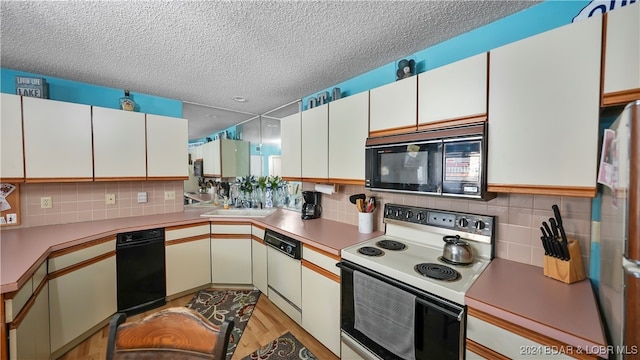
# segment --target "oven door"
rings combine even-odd
[[[343,341],[343,346],[348,346],[347,352],[356,353],[366,359],[373,358],[396,360],[403,360],[401,358],[354,328],[355,322],[355,306],[353,281],[355,270],[395,287],[400,291],[407,292],[416,296],[415,307],[414,339],[416,360],[435,359],[463,359],[465,355],[466,317],[466,307],[457,304],[446,300],[348,261],[342,261],[339,265],[341,269],[341,329]]]
[[[366,175],[365,186],[373,190],[426,193],[431,194],[440,194],[442,182],[442,140],[433,140],[432,141],[412,142],[367,146],[365,169]]]

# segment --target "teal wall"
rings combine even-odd
[[[1,68],[0,71],[0,92],[15,94],[15,76],[25,76],[45,78],[49,86],[49,99],[55,100],[89,105],[102,107],[120,109],[119,99],[124,96],[124,89],[116,89],[61,79],[53,77]],[[136,111],[146,113],[175,117],[182,117],[182,102],[180,101],[132,92],[129,93],[137,104]]]
[[[501,46],[570,23],[584,9],[588,11],[598,3],[584,0],[568,1],[549,0],[479,28],[415,53],[407,54],[404,58],[416,60],[416,73],[427,71]],[[308,99],[327,90],[331,94],[332,88],[340,87],[342,98],[396,81],[396,62],[393,62],[328,88],[309,95],[303,98],[303,109],[307,109]],[[614,3],[627,0],[606,1],[609,7]]]

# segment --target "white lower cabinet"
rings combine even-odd
[[[25,359],[34,360],[49,359],[50,355],[49,310],[48,287],[48,283],[45,282],[41,288],[34,294],[35,298],[30,307],[22,308],[27,313],[19,322],[15,322],[10,325],[9,336],[9,352],[11,360]]]
[[[303,250],[302,273],[302,296],[301,303],[303,328],[335,354],[340,357],[340,271],[335,265],[339,258],[332,258],[317,251],[310,247],[305,246]]]
[[[265,229],[256,226],[252,226],[252,237],[253,241],[251,242],[252,252],[252,271],[253,285],[264,294],[268,294],[267,257],[267,248],[264,242],[264,237]]]
[[[513,359],[520,359],[524,358],[531,359],[571,359],[572,357],[553,351],[554,347],[540,344],[531,340],[473,316],[468,315],[467,318],[467,338],[480,345],[500,355]],[[476,353],[472,359],[481,358]]]
[[[167,228],[165,233],[166,245],[166,286],[167,296],[173,295],[199,287],[211,283],[210,228],[209,224],[183,227],[182,226]]]
[[[77,268],[50,273],[49,290],[51,351],[53,353],[106,319],[110,318],[117,310],[116,265],[115,253],[87,265],[77,264]]]
[[[211,275],[212,283],[217,284],[252,284],[252,255],[251,224],[224,225],[212,223],[211,228]]]

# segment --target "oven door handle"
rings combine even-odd
[[[446,314],[457,319],[460,322],[463,318],[465,313],[465,309],[460,309],[459,313],[454,312],[450,310],[440,306],[434,303],[428,302],[422,299],[418,298],[416,298],[416,302],[417,302],[427,307],[429,307]]]

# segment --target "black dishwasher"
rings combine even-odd
[[[131,315],[164,305],[166,301],[165,239],[164,234],[164,228],[152,229],[118,234],[116,246],[117,288],[117,295],[118,311]]]

